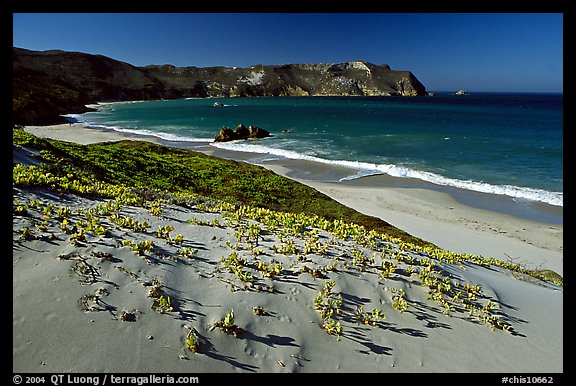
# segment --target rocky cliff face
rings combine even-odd
[[[35,51],[13,48],[13,120],[18,124],[53,123],[64,121],[59,114],[86,112],[86,104],[105,101],[167,99],[189,97],[293,96],[415,96],[426,95],[425,88],[410,71],[393,71],[386,65],[379,66],[362,61],[331,64],[254,65],[248,68],[206,67],[177,67],[169,65],[138,67],[99,55],[59,51]]]
[[[149,66],[142,68],[147,74],[159,80],[169,89],[174,90],[181,94],[187,93],[191,96],[216,96],[223,97],[246,96],[353,96],[357,95],[372,96],[387,96],[394,95],[409,96],[426,95],[425,88],[410,71],[392,71],[388,65],[377,66],[366,62],[348,62],[336,64],[313,64],[259,65],[243,68],[212,67],[208,68],[163,66]]]

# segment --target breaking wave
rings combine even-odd
[[[402,178],[414,178],[439,185],[448,186],[484,193],[503,195],[515,198],[541,202],[556,206],[563,206],[563,193],[510,185],[493,185],[488,183],[469,180],[462,180],[445,177],[438,174],[409,168],[404,166],[391,164],[378,164],[365,162],[344,160],[331,160],[290,150],[275,148],[263,145],[232,141],[222,143],[212,142],[211,145],[225,150],[267,154],[283,158],[316,162],[331,165],[346,167],[355,170],[356,174],[344,178],[341,180],[350,180],[367,176],[381,174]]]

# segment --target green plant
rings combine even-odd
[[[26,240],[32,240],[36,238],[32,230],[31,230],[27,227],[23,227],[21,231],[21,234],[20,238]]]
[[[170,297],[168,296],[160,295],[155,301],[155,308],[158,312],[163,313],[174,311],[174,307],[172,306]]]
[[[371,313],[371,317],[374,319],[379,319],[384,320],[386,319],[384,314],[382,310],[378,309],[372,309]]]
[[[60,225],[61,230],[67,234],[72,233],[72,228],[69,228],[68,226],[69,222],[67,219],[63,219]]]
[[[352,249],[351,253],[353,257],[352,262],[352,264],[356,265],[360,270],[360,271],[364,271],[368,262],[368,259],[361,250],[357,249]]]
[[[231,309],[231,310],[227,312],[225,316],[222,320],[222,327],[225,328],[232,328],[234,325],[235,318],[233,309]]]
[[[149,205],[149,210],[152,215],[159,217],[162,213],[162,204],[164,200],[160,199],[157,200],[152,202],[151,202],[147,205]]]
[[[327,272],[337,271],[338,261],[334,261],[331,265],[329,264],[324,267],[324,270]]]
[[[506,331],[510,331],[512,327],[508,322],[503,321],[500,317],[493,315],[485,315],[482,317],[482,321],[489,326],[494,330],[498,329]]]
[[[58,219],[62,219],[70,216],[72,213],[71,209],[68,207],[62,207],[62,206],[57,208],[57,217]]]
[[[148,286],[153,287],[149,290],[148,297],[154,298],[158,298],[162,295],[162,291],[163,285],[157,278],[154,278],[150,281],[141,281],[142,285],[147,287]]]
[[[251,254],[255,257],[257,257],[265,253],[264,252],[262,249],[258,248],[252,248],[251,250]]]
[[[149,240],[147,240],[137,243],[131,240],[123,240],[121,245],[125,246],[130,247],[131,250],[135,252],[140,256],[145,256],[147,252],[148,253],[153,251],[155,246],[153,241]]]
[[[385,316],[381,309],[374,309],[370,312],[365,312],[363,306],[359,306],[356,312],[356,319],[362,324],[375,326],[379,320],[386,320]]]
[[[140,282],[145,286],[151,286],[147,296],[154,299],[152,307],[161,314],[174,311],[174,307],[172,304],[171,298],[164,293],[163,289],[164,285],[157,278],[153,278],[150,282]]]
[[[194,249],[187,247],[183,247],[179,249],[178,248],[177,254],[187,259],[192,259],[194,255],[195,255],[198,253],[198,249]]]
[[[329,245],[325,243],[320,243],[319,240],[320,236],[318,234],[316,228],[307,233],[307,237],[306,242],[304,248],[304,253],[309,254],[314,253],[322,256],[326,255]]]
[[[408,309],[409,307],[408,303],[404,297],[404,292],[402,289],[396,290],[398,289],[392,289],[392,302],[393,300],[392,306],[401,313],[402,313]]]
[[[338,320],[338,322],[332,319],[324,319],[323,321],[322,328],[329,334],[338,336],[338,341],[343,331],[343,328]]]
[[[99,236],[103,236],[107,234],[108,232],[108,231],[104,226],[100,225],[94,229],[94,233]]]
[[[395,272],[396,270],[396,266],[391,262],[386,260],[382,262],[382,270],[380,271],[380,275],[384,278],[389,278],[391,274]]]
[[[279,249],[276,245],[272,245],[272,248],[275,253],[284,254],[286,255],[291,254],[297,254],[298,252],[295,244],[294,244],[292,239],[286,239],[285,241],[281,242],[280,248]]]
[[[244,331],[235,324],[234,312],[232,308],[231,310],[227,312],[223,319],[220,320],[215,323],[214,326],[220,328],[224,332],[234,335],[235,337],[239,337],[239,335]]]
[[[13,214],[16,215],[23,215],[27,214],[29,207],[28,205],[24,205],[17,203],[19,204],[13,204]]]
[[[325,297],[329,297],[331,294],[331,292],[334,287],[336,283],[335,281],[331,280],[322,284],[321,291],[321,295]]]
[[[143,232],[147,230],[150,226],[146,221],[140,222],[128,216],[123,216],[115,214],[111,214],[108,219],[115,224],[123,228],[131,229],[137,232]]]
[[[332,308],[324,298],[320,292],[314,300],[314,308],[319,312],[322,319],[327,319],[331,317],[333,315],[334,311]]]
[[[173,243],[177,245],[182,245],[183,241],[183,236],[182,234],[178,234],[170,241]]]
[[[474,301],[478,300],[478,296],[480,295],[481,291],[481,287],[479,284],[473,285],[467,282],[463,289],[467,296],[467,300],[470,301]]]
[[[170,240],[170,232],[174,230],[174,227],[170,225],[166,225],[162,226],[158,226],[157,232],[157,236],[160,238],[167,239],[165,240]]]
[[[73,245],[77,246],[78,245],[82,242],[86,242],[87,241],[84,229],[80,228],[81,229],[77,229],[77,231],[71,234],[70,239]]]
[[[336,295],[330,292],[334,285],[330,282],[319,292],[314,301],[314,307],[319,313],[322,319],[326,319],[330,318],[334,315],[340,315],[342,311],[341,310],[343,303],[343,299],[341,294]]]
[[[247,262],[245,259],[238,258],[238,254],[236,252],[232,252],[232,253],[227,256],[229,257],[223,258],[225,257],[221,257],[221,263],[231,271],[236,267],[242,267],[246,266]]]
[[[252,308],[253,313],[258,316],[262,316],[267,314],[266,313],[262,306],[256,306]]]
[[[49,228],[48,227],[48,222],[47,220],[43,220],[43,221],[39,223],[37,222],[34,223],[35,226],[38,231],[43,232],[48,232]]]
[[[239,267],[236,266],[232,268],[237,277],[243,282],[247,282],[249,283],[254,282],[255,278],[254,279],[253,275],[246,271],[245,271]]]
[[[254,243],[254,245],[258,246],[258,242],[261,232],[260,226],[258,224],[254,223],[249,223],[248,226],[248,231],[247,233],[248,241]]]
[[[263,263],[265,262],[260,261],[259,260],[256,266],[256,267],[261,273],[262,271],[262,276],[265,277],[271,278],[281,274],[283,268],[282,263],[277,262],[273,260],[267,265]]]
[[[193,329],[188,327],[189,331],[185,339],[186,344],[189,350],[195,353],[200,351],[200,342]]]
[[[50,218],[56,207],[55,204],[49,204],[44,207],[43,208],[43,218],[48,219]],[[50,173],[47,174],[50,175]]]

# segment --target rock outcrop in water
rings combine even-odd
[[[387,65],[377,65],[361,61],[332,64],[307,64],[257,65],[246,68],[210,67],[177,67],[170,65],[154,65],[138,67],[100,55],[53,50],[49,51],[33,51],[13,47],[13,119],[16,124],[37,124],[58,123],[64,121],[60,114],[85,112],[90,110],[84,105],[97,102],[110,101],[170,99],[190,97],[301,96],[415,96],[426,95],[426,89],[410,71],[394,71]]]
[[[229,129],[231,128],[226,127],[222,127],[219,132],[215,137],[215,142],[226,142],[236,140],[241,140],[263,138],[270,136],[270,132],[264,129],[250,125],[247,129],[242,123],[233,130]]]

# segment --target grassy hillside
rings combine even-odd
[[[74,168],[76,173],[84,173],[86,177],[110,184],[164,191],[170,193],[195,194],[236,204],[241,204],[279,211],[317,215],[330,220],[343,219],[414,244],[425,246],[431,244],[394,227],[380,219],[362,214],[337,202],[312,188],[276,174],[262,167],[218,158],[192,151],[167,147],[147,142],[129,141],[83,145],[53,140],[40,139],[16,127],[13,136],[13,141],[16,145],[33,147],[42,150],[45,158],[56,163],[51,167],[53,173],[67,173],[69,168]]]

